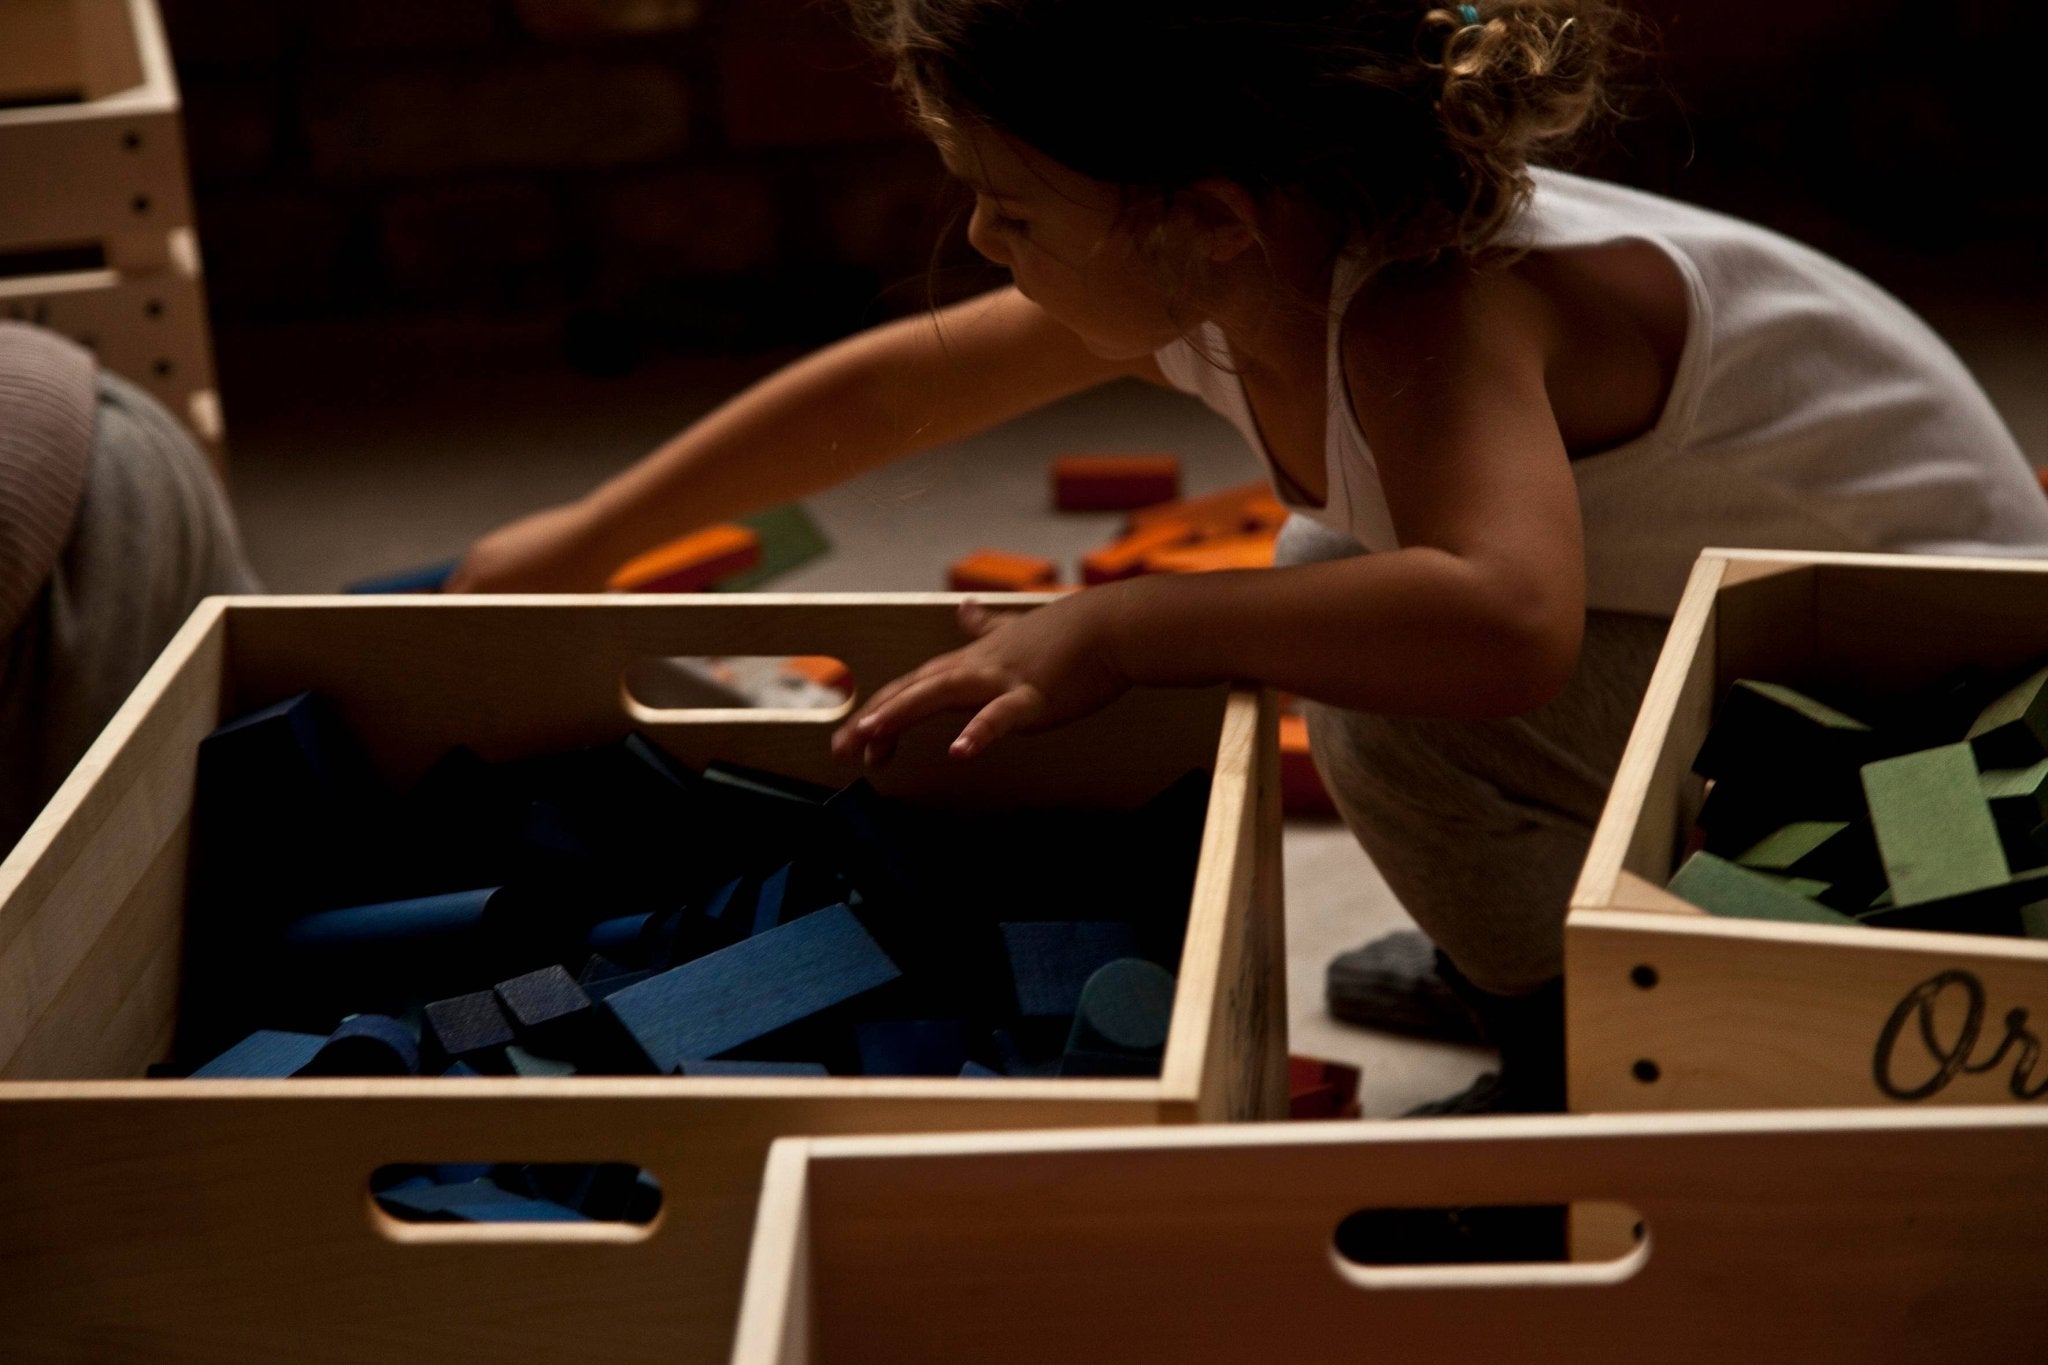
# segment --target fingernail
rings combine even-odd
[[[971,739],[962,737],[957,739],[950,745],[950,751],[955,755],[961,757],[971,756],[975,751],[976,746]]]

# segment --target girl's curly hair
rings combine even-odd
[[[897,82],[931,118],[982,120],[1080,173],[1165,199],[1206,177],[1223,176],[1255,192],[1301,193],[1326,208],[1378,264],[1487,254],[1528,194],[1530,158],[1579,130],[1604,105],[1604,75],[1620,16],[1609,0],[1479,0],[1475,8],[1389,0],[851,0],[860,25],[894,64]]]

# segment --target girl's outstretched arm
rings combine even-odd
[[[522,518],[484,536],[470,550],[449,582],[450,592],[596,591],[622,562],[664,540],[823,489],[903,456],[974,433],[1061,397],[1122,375],[1144,373],[1150,361],[1105,361],[1010,287],[932,313],[888,323],[820,350],[764,378],[581,499]]]
[[[1350,709],[1409,715],[1494,716],[1526,712],[1555,695],[1575,668],[1585,609],[1585,576],[1575,485],[1544,382],[1559,334],[1542,295],[1507,272],[1377,288],[1347,323],[1345,366],[1355,408],[1378,465],[1402,548],[1334,562],[1268,570],[1153,577],[1106,585],[1007,620],[970,608],[964,622],[980,639],[879,690],[836,736],[840,755],[885,760],[903,728],[939,710],[972,710],[953,752],[970,756],[1006,733],[1049,728],[1098,708],[1132,684],[1191,685],[1250,679]]]

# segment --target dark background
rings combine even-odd
[[[877,67],[827,0],[162,0],[183,91],[200,229],[231,412],[237,359],[273,324],[342,319],[435,324],[439,347],[530,345],[587,372],[624,369],[657,352],[757,350],[814,341],[993,281],[968,263],[934,153],[905,127]],[[1864,269],[1900,293],[1980,291],[2008,299],[2048,299],[2048,191],[2040,173],[2038,65],[2048,38],[2042,7],[1973,0],[1656,0],[1639,6],[1650,51],[1623,75],[1629,115],[1590,144],[1586,169],[1780,227]]]

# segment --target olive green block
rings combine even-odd
[[[1857,925],[1857,919],[1819,904],[1789,888],[1781,878],[1744,867],[1710,853],[1700,852],[1687,859],[1667,885],[1672,893],[1712,914],[1731,917],[1840,925]]]
[[[1972,746],[1959,742],[1865,764],[1861,775],[1874,833],[1895,904],[1901,908],[1962,895],[2006,883],[2012,875],[1991,810],[1983,794]]]
[[[2022,768],[2048,756],[2048,666],[2036,671],[1984,708],[1966,736],[1976,752],[1979,765],[1985,769]]]

